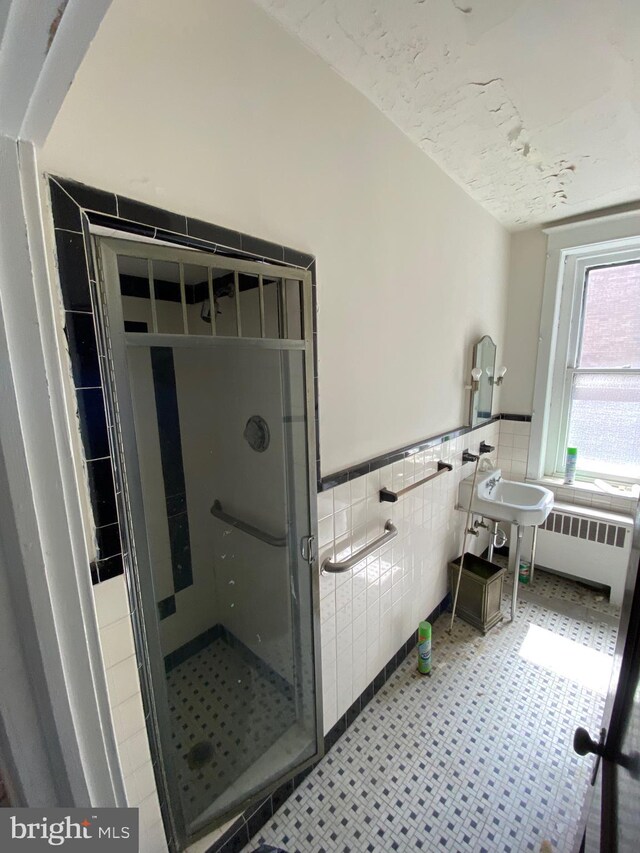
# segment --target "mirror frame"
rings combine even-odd
[[[472,379],[470,398],[469,421],[471,428],[475,427],[490,420],[492,416],[492,410],[496,355],[497,348],[495,343],[489,335],[485,335],[474,345],[472,368],[480,367],[483,371],[478,383],[478,387],[474,390]],[[488,398],[488,407],[479,412],[479,407],[481,400]],[[480,363],[485,349],[487,349],[488,358],[483,359],[483,363]],[[493,348],[488,350],[488,345]]]

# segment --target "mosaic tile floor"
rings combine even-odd
[[[296,718],[292,689],[275,673],[269,678],[265,667],[257,669],[249,654],[231,646],[223,639],[217,639],[202,650],[174,668],[167,674],[167,683],[174,745],[179,754],[178,771],[179,783],[187,820],[195,818],[286,731]]]
[[[614,651],[618,613],[601,595],[577,583],[538,570],[533,588],[521,588],[515,623],[505,620],[484,637],[461,620],[448,635],[449,614],[442,614],[433,629],[434,673],[429,679],[417,674],[413,657],[407,659],[310,775],[244,850],[252,852],[264,844],[292,852],[441,850],[480,853],[538,850],[545,839],[556,853],[570,852],[593,759],[577,757],[570,746],[576,725],[597,730],[604,704],[602,676]],[[502,613],[509,614],[509,584],[505,584]]]

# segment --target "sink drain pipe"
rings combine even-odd
[[[454,623],[461,577],[465,558],[467,542],[469,535],[478,535],[478,532],[472,529],[470,525],[471,513],[471,507],[475,490],[476,481],[480,459],[480,455],[475,456],[475,464],[471,488],[464,529],[464,533],[462,545],[462,551],[454,593],[451,618],[449,629],[449,633],[451,633]]]

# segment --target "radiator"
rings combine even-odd
[[[574,505],[555,503],[554,508],[545,523],[538,528],[537,546],[535,558],[536,565],[589,582],[600,584],[610,588],[610,602],[620,605],[622,601],[631,545],[633,522],[631,517]]]

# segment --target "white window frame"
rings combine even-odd
[[[640,211],[544,229],[547,236],[547,258],[537,361],[530,449],[526,479],[538,480],[543,477],[563,477],[571,384],[576,362],[585,278],[589,268],[615,263],[624,263],[640,256]],[[579,479],[589,480],[596,477],[614,482],[626,482],[622,477],[610,478],[600,472],[580,471]]]

